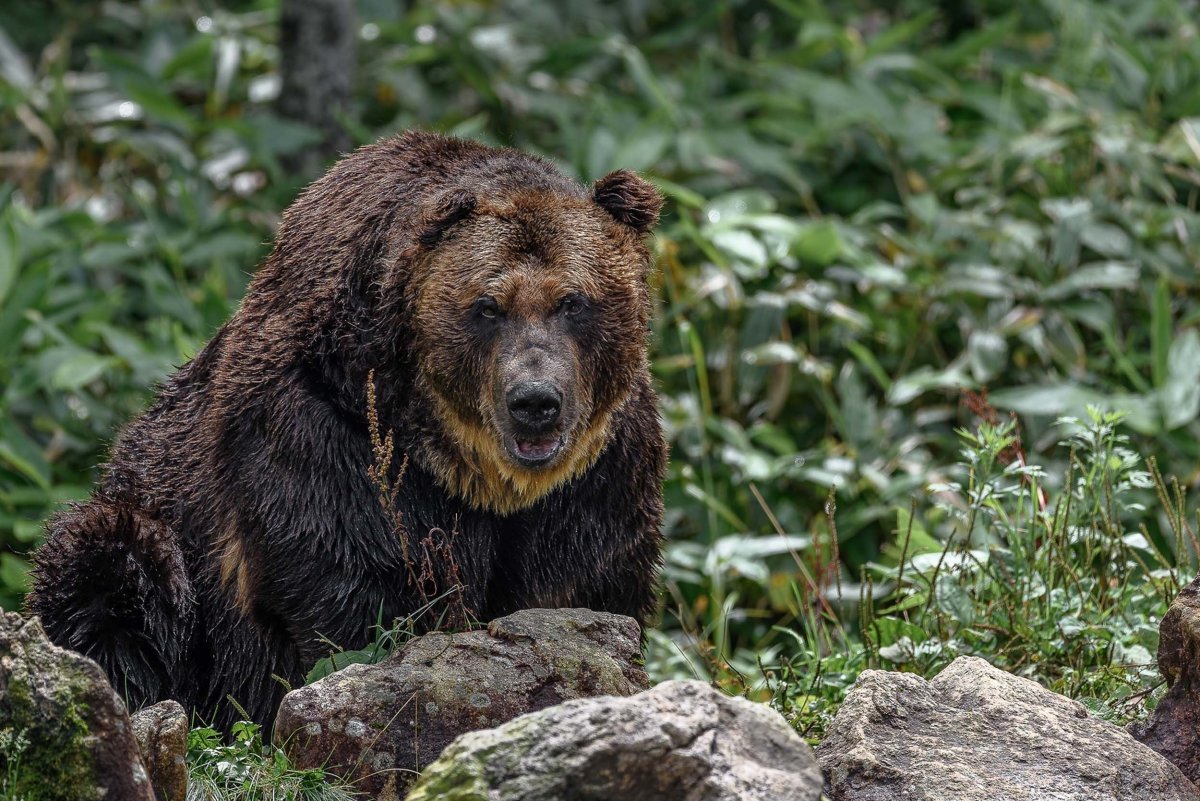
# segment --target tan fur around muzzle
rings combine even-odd
[[[494,426],[462,419],[451,405],[438,399],[438,413],[457,451],[426,454],[428,465],[439,482],[449,491],[476,507],[507,515],[531,506],[557,487],[584,473],[593,466],[603,450],[609,435],[612,412],[602,412],[589,422],[585,416],[572,432],[563,454],[547,469],[531,470],[515,465],[507,455]]]

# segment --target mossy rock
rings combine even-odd
[[[138,753],[126,707],[111,687],[100,667],[90,659],[50,644],[37,619],[26,619],[16,613],[0,613],[0,797],[37,801],[96,801],[107,799],[153,801],[154,795]]]
[[[442,752],[441,757],[426,768],[405,801],[560,801],[569,797],[603,801],[819,801],[823,779],[814,754],[776,711],[740,698],[731,698],[699,681],[670,681],[634,696],[577,699],[516,718],[496,728],[464,734]]]
[[[376,801],[395,801],[405,795],[414,777],[461,733],[490,726],[572,699],[604,695],[629,696],[649,685],[640,661],[641,629],[634,619],[585,609],[528,609],[491,621],[487,629],[454,634],[431,633],[410,641],[387,661],[373,665],[353,665],[287,695],[281,704],[274,731],[275,739],[297,767],[322,769],[352,779],[360,792]]]

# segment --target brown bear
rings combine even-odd
[[[662,199],[650,184],[627,170],[612,173],[587,190],[534,156],[427,133],[411,132],[355,151],[306,190],[285,213],[273,251],[254,278],[239,309],[204,348],[165,383],[152,406],[120,434],[93,498],[49,521],[47,542],[35,554],[34,585],[27,603],[54,641],[96,659],[133,706],[171,697],[221,725],[240,715],[225,699],[234,698],[255,722],[270,724],[287,681],[296,685],[332,643],[361,648],[375,623],[405,617],[460,584],[460,609],[481,622],[526,607],[585,607],[630,615],[644,623],[654,608],[666,451],[648,370],[649,254],[642,239],[657,220]]]

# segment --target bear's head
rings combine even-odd
[[[586,189],[535,156],[423,132],[411,132],[356,150],[306,190],[285,213],[274,250],[254,280],[237,316],[227,359],[244,367],[224,372],[245,379],[223,391],[230,406],[252,409],[275,384],[268,378],[273,365],[306,364],[335,405],[355,416],[363,414],[368,375],[375,373],[380,421],[396,433],[398,443],[449,491],[476,507],[507,514],[527,507],[592,466],[609,440],[613,418],[637,387],[647,382],[646,341],[651,303],[648,284],[650,257],[643,238],[657,221],[662,199],[652,186],[632,172],[618,170]]]
[[[646,373],[646,341],[650,303],[647,275],[650,259],[641,238],[657,221],[661,200],[652,186],[631,172],[619,171],[599,181],[590,194],[575,195],[538,188],[487,197],[457,188],[436,199],[420,234],[425,260],[410,293],[420,384],[434,400],[443,432],[454,447],[424,453],[426,462],[448,488],[478,506],[503,513],[523,508],[593,465],[608,439],[611,419]]]

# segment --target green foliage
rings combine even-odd
[[[781,706],[812,730],[861,667],[882,664],[929,672],[959,651],[977,651],[1075,695],[1120,699],[1127,663],[1148,661],[1154,620],[1195,546],[1179,533],[1196,508],[1108,461],[1139,452],[1189,487],[1200,462],[1200,69],[1195,0],[1040,0],[1015,6],[987,0],[944,4],[735,0],[723,3],[554,4],[535,0],[405,4],[361,0],[360,72],[347,124],[359,141],[418,125],[542,152],[585,181],[621,166],[645,170],[671,201],[656,241],[662,301],[656,315],[652,357],[674,456],[667,483],[667,606],[647,661],[658,676],[702,672],[765,694],[760,663]],[[240,0],[195,16],[194,6],[172,2],[9,4],[0,14],[0,153],[5,165],[0,240],[0,605],[14,606],[24,590],[24,555],[40,538],[39,522],[62,502],[85,495],[113,430],[146,402],[149,386],[196,350],[231,311],[283,208],[306,179],[279,166],[312,135],[270,111],[278,85],[277,0]],[[964,475],[954,456],[978,422],[961,389],[984,390],[998,410],[1019,413],[1028,476],[999,459],[1007,432],[993,420],[967,443],[972,466]],[[1060,416],[1084,417],[1087,405],[1128,412],[1129,442],[1058,447]],[[1032,483],[1063,510],[1059,520],[1033,501]]]
[[[833,529],[822,512],[829,486],[835,487],[837,550],[850,580],[892,539],[897,507],[904,510],[954,452],[954,428],[972,417],[953,403],[962,388],[990,388],[994,405],[1021,414],[1027,442],[1038,452],[1053,442],[1052,422],[1061,414],[1081,415],[1087,403],[1129,411],[1139,451],[1155,455],[1166,472],[1195,477],[1198,404],[1196,158],[1175,145],[1197,110],[1193,87],[1176,81],[1200,68],[1194,57],[1174,58],[1196,35],[1182,16],[1187,4],[1046,2],[997,19],[955,39],[928,13],[860,37],[868,20],[803,3],[794,22],[802,47],[762,48],[744,71],[757,82],[725,101],[744,104],[743,146],[722,150],[744,180],[681,201],[660,242],[666,299],[657,352],[675,458],[669,492],[673,541],[668,556],[677,616],[690,628],[710,633],[719,656],[774,640],[769,627],[803,613],[786,589],[797,572],[790,558],[750,555],[751,571],[728,560],[719,575],[701,564],[734,536],[761,549],[761,535],[787,536],[803,552],[829,546]],[[1163,517],[1145,514],[1151,537],[1163,537]],[[720,114],[723,94],[693,113]],[[705,137],[721,127],[696,120],[693,126]]]
[[[858,626],[848,628],[837,615],[812,612],[797,626],[780,630],[792,646],[775,654],[743,654],[740,661],[758,665],[739,674],[736,662],[715,672],[739,691],[768,695],[804,734],[817,739],[855,677],[865,667],[904,670],[931,677],[960,654],[983,656],[998,666],[1080,700],[1101,715],[1122,723],[1140,715],[1149,689],[1157,683],[1153,656],[1158,644],[1158,618],[1195,569],[1196,530],[1178,511],[1184,505],[1180,486],[1166,483],[1153,465],[1145,465],[1116,427],[1122,415],[1089,408],[1087,420],[1060,418],[1058,452],[1066,453],[1066,473],[1058,483],[1040,466],[1026,463],[1012,424],[981,424],[977,431],[961,430],[962,461],[928,489],[934,502],[916,512],[899,508],[895,539],[885,545],[880,562],[865,567],[857,598],[831,597],[828,603],[856,609]],[[1173,536],[1168,547],[1153,540],[1143,522],[1145,490],[1168,510]],[[944,544],[929,532],[944,525],[951,532]],[[1175,564],[1175,553],[1191,553],[1185,568]]]
[[[349,786],[316,769],[302,770],[293,767],[282,750],[263,742],[259,725],[241,721],[232,727],[232,741],[226,744],[220,733],[211,728],[198,728],[191,731],[188,738],[188,801],[346,801],[358,797]]]

